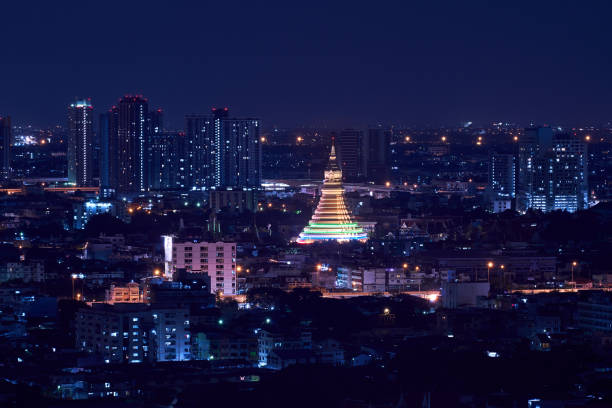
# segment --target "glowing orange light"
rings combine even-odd
[[[446,136],[442,136],[441,139],[442,142],[446,142],[447,139]]]

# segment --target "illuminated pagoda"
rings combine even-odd
[[[340,242],[346,242],[352,240],[358,240],[364,242],[367,240],[367,235],[363,230],[354,220],[347,208],[344,199],[344,189],[342,183],[342,172],[336,161],[335,146],[332,144],[329,162],[324,173],[325,179],[322,188],[322,194],[320,200],[313,216],[308,225],[299,236],[297,242],[303,244],[309,244],[320,241],[327,241],[334,240]]]

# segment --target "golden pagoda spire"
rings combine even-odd
[[[311,220],[300,235],[297,241],[298,243],[309,244],[318,241],[327,241],[334,240],[339,242],[343,242],[351,240],[358,240],[363,242],[367,240],[367,235],[363,230],[354,220],[346,206],[344,199],[344,189],[342,183],[342,172],[336,160],[335,147],[333,138],[329,161],[324,173],[325,177],[321,190],[321,196],[319,202]]]

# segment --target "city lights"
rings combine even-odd
[[[311,220],[299,236],[297,242],[301,244],[310,244],[316,241],[323,241],[334,240],[339,242],[343,242],[351,240],[366,241],[368,236],[353,220],[351,215],[346,207],[344,200],[344,189],[342,185],[342,173],[336,161],[335,147],[332,145],[330,156],[329,163],[325,171],[325,178],[323,186],[321,190],[322,194],[319,203]]]

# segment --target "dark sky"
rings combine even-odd
[[[208,111],[211,106],[228,105],[235,114],[260,117],[266,125],[354,126],[381,122],[410,125],[452,125],[468,119],[478,123],[494,120],[570,124],[597,124],[612,120],[612,3],[601,1],[398,1],[244,1],[78,1],[13,1],[2,2],[0,17],[0,115],[12,114],[16,123],[52,124],[64,123],[66,106],[76,96],[90,96],[98,113],[106,109],[125,93],[143,93],[153,106],[164,108],[171,126],[181,128],[184,113]]]

